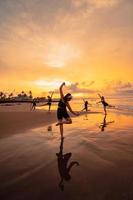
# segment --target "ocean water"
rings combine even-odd
[[[111,105],[115,106],[115,108],[109,108],[110,111],[120,112],[128,114],[128,113],[131,114],[133,113],[133,97],[128,98],[126,97],[123,97],[119,98],[109,98],[105,100]],[[103,108],[101,104],[97,104],[97,102],[100,100],[98,99],[85,99],[88,100],[89,104],[90,104],[89,106],[89,110],[96,112],[99,111],[101,112],[103,109]],[[82,99],[73,99],[70,103],[70,104],[73,109],[73,110],[80,111],[83,109],[84,105],[84,103]],[[57,104],[59,103],[52,103],[52,107],[51,108],[52,110],[56,110],[57,108]],[[41,106],[41,104],[38,108],[38,109],[47,110],[48,108],[48,106]]]

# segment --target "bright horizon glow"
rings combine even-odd
[[[63,80],[58,81],[58,80],[49,81],[43,80],[37,80],[33,82],[34,84],[40,87],[47,87],[55,89],[57,88],[58,89],[61,84],[62,84]],[[67,86],[71,83],[67,81],[66,81],[64,82],[68,85]]]

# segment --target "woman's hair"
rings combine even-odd
[[[72,95],[69,93],[68,93],[64,96],[64,100],[65,102],[72,99]]]

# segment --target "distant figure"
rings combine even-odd
[[[62,191],[64,190],[64,180],[67,181],[69,181],[71,178],[70,172],[73,166],[75,165],[79,166],[79,163],[77,161],[73,161],[68,164],[69,161],[72,155],[71,151],[70,153],[63,154],[63,145],[64,139],[65,138],[61,137],[60,149],[59,153],[56,153],[58,165],[58,168],[61,179],[59,183],[59,186]]]
[[[106,122],[106,119],[107,115],[105,114],[103,121],[99,127],[101,130],[101,132],[104,132],[105,128],[110,124],[115,122],[114,121]]]
[[[102,100],[97,103],[102,103],[104,109],[105,115],[107,115],[107,111],[106,108],[109,107],[115,107],[113,106],[108,104],[105,100],[104,96],[101,96],[99,93],[98,95],[100,98]]]
[[[31,111],[34,111],[36,108],[36,103],[35,99],[33,99],[31,107]]]
[[[67,107],[71,113],[77,116],[79,115],[78,113],[73,111],[69,103],[69,101],[73,100],[72,99],[72,95],[69,93],[67,93],[64,97],[63,91],[63,87],[65,84],[66,83],[62,83],[59,89],[60,93],[60,96],[61,98],[58,104],[57,114],[58,122],[56,125],[56,126],[60,126],[60,129],[61,137],[63,137],[63,124],[71,124],[72,122],[72,121],[67,111]],[[64,121],[63,122],[63,117],[66,120]]]
[[[88,109],[88,105],[89,105],[88,101],[85,101],[83,98],[84,104],[84,108],[80,111],[84,111],[84,109],[87,113]]]
[[[52,101],[52,97],[54,93],[53,91],[51,95],[52,96],[47,96],[48,100],[47,106],[48,104],[49,108],[50,109],[48,109],[50,113]]]
[[[52,126],[51,125],[47,127],[49,128],[46,130],[51,131],[52,131]]]

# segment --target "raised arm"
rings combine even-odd
[[[98,96],[100,97],[101,100],[101,96],[98,92]]]
[[[83,99],[83,100],[85,104],[85,99]]]
[[[51,99],[53,97],[54,91],[53,91],[51,95]]]
[[[71,168],[75,165],[79,166],[79,163],[77,161],[73,161],[69,164],[68,168],[68,172],[70,172]]]
[[[64,96],[63,91],[63,87],[65,84],[65,82],[63,82],[60,87],[59,89],[60,93],[60,96],[63,101]]]
[[[98,92],[98,95],[101,99],[101,96]]]

